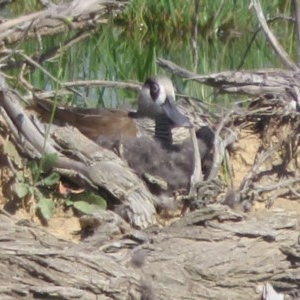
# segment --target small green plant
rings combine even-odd
[[[54,215],[55,205],[53,198],[49,195],[53,193],[53,186],[60,182],[60,174],[51,171],[57,159],[57,154],[44,154],[42,158],[38,161],[36,160],[29,162],[25,167],[13,143],[7,141],[3,149],[4,152],[14,164],[14,165],[18,167],[18,171],[15,171],[15,180],[12,189],[13,193],[20,199],[26,199],[27,203],[38,209],[42,217],[46,220],[50,218]],[[72,207],[79,212],[83,214],[92,214],[94,211],[106,209],[107,205],[106,200],[90,191],[84,191],[80,193],[74,191],[69,193],[68,197],[65,202],[67,206]]]
[[[51,172],[51,168],[52,168],[57,158],[56,154],[46,154],[38,161],[33,161],[28,164],[28,167],[24,166],[20,157],[18,153],[13,144],[8,140],[4,148],[4,153],[8,155],[11,160],[14,164],[18,166],[19,170],[15,172],[15,181],[12,186],[12,190],[16,196],[20,199],[31,199],[33,198],[37,200],[37,207],[40,211],[41,215],[44,219],[48,219],[53,216],[55,207],[53,199],[45,197],[42,190],[49,190],[49,187],[53,186],[59,182],[60,178],[59,173]]]
[[[81,213],[86,214],[91,214],[96,211],[99,210],[105,210],[107,206],[106,200],[90,191],[84,191],[84,192],[77,194],[73,194],[66,200],[66,204],[67,206],[71,206],[75,209]]]

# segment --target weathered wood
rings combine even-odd
[[[17,41],[46,35],[57,34],[65,31],[70,28],[75,29],[79,29],[94,27],[102,23],[106,23],[108,12],[112,10],[120,10],[126,6],[127,2],[122,1],[90,0],[83,1],[79,0],[74,0],[68,3],[57,5],[53,5],[46,9],[41,11],[9,20],[7,20],[0,24],[0,43],[3,42],[7,44],[13,43]]]
[[[265,94],[274,95],[272,96],[280,95],[288,99],[294,100],[298,102],[300,85],[300,71],[292,71],[280,69],[241,70],[239,71],[226,71],[218,73],[205,75],[199,75],[181,67],[170,61],[160,58],[158,60],[158,64],[169,71],[179,76],[216,88],[223,93],[227,93],[244,94],[254,96],[260,96]]]
[[[95,230],[93,239],[88,239],[77,244],[60,240],[46,233],[43,229],[28,222],[17,225],[12,219],[0,214],[0,231],[2,232],[0,242],[0,297],[23,298],[56,297],[60,299],[221,299],[260,299],[258,292],[264,284],[269,283],[279,292],[286,294],[296,294],[299,290],[300,284],[298,271],[289,260],[291,256],[291,246],[298,242],[299,223],[297,212],[276,211],[236,218],[237,214],[223,207],[213,206],[194,212],[193,220],[203,220],[196,226],[187,215],[177,224],[161,229],[148,229],[145,233],[149,238],[137,240],[125,232],[121,233],[113,227],[108,226],[109,222],[98,221],[99,231]],[[109,239],[103,239],[105,230]],[[184,218],[190,225],[184,225]],[[222,218],[222,224],[217,220]],[[103,220],[109,220],[105,216]]]
[[[54,140],[69,151],[74,151],[75,155],[78,155],[78,159],[84,160],[87,167],[86,174],[89,180],[95,185],[106,189],[117,199],[121,202],[122,207],[123,217],[131,223],[139,227],[143,228],[151,224],[155,223],[155,216],[156,212],[154,206],[158,201],[155,196],[151,194],[143,182],[128,166],[126,162],[120,159],[117,155],[110,151],[101,147],[81,134],[77,129],[70,127],[61,127],[53,133]]]

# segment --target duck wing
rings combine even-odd
[[[74,126],[86,136],[91,139],[95,140],[99,138],[99,136],[128,136],[133,137],[137,135],[138,130],[135,121],[129,116],[129,112],[125,110],[117,109],[87,108],[74,107],[65,105],[58,104],[56,105],[53,101],[42,99],[36,99],[34,104],[31,108],[40,116],[43,122],[49,123],[51,120],[52,111],[54,110],[54,118],[53,122],[57,125],[61,126],[68,125]]]

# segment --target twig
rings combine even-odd
[[[246,58],[257,35],[262,29],[260,25],[259,27],[253,34],[249,43],[248,44],[245,52],[241,59],[240,63],[237,68],[237,70],[240,70],[242,67]],[[268,23],[268,24],[274,22],[279,19],[281,20],[282,19],[289,21],[294,21],[294,19],[292,18],[276,16],[277,17],[270,18],[265,21]]]
[[[249,187],[253,180],[255,175],[257,172],[259,168],[264,162],[267,158],[268,158],[277,150],[278,146],[279,145],[277,145],[266,151],[258,152],[257,157],[256,155],[255,161],[249,172],[247,174],[243,179],[240,185],[239,190],[239,191],[241,194],[247,192],[245,191],[249,189]]]
[[[300,64],[300,0],[293,0],[293,2],[295,10],[296,29],[297,35],[298,47],[297,51],[298,55],[298,64]]]
[[[198,44],[197,46],[198,32],[199,14],[199,2],[198,0],[194,0],[194,5],[193,22],[193,26],[191,42],[192,46],[193,56],[193,71],[195,72],[197,71],[198,59]]]
[[[7,212],[5,209],[0,208],[0,213],[12,219],[15,219],[15,217]]]
[[[57,6],[53,3],[47,0],[39,0],[40,3],[46,8],[52,8]]]
[[[13,138],[17,141],[19,141],[15,144],[23,151],[25,150],[26,154],[32,158],[40,158],[40,153],[35,149],[31,143],[27,141],[16,127],[14,123],[13,123],[11,119],[8,115],[3,107],[0,107],[0,112],[4,119],[12,134]]]
[[[46,70],[37,62],[23,53],[18,53],[23,57],[31,64],[37,67],[54,81],[59,84],[62,88],[68,89],[64,91],[64,89],[52,92],[52,97],[55,96],[57,97],[58,94],[63,95],[69,94],[74,92],[78,94],[83,98],[85,97],[72,88],[74,87],[82,87],[80,86],[89,87],[98,86],[125,89],[135,90],[135,91],[140,89],[141,85],[140,83],[130,82],[117,81],[95,80],[81,80],[69,82],[61,82]],[[31,85],[24,77],[25,69],[26,65],[25,63],[22,67],[19,77],[20,82],[24,85],[26,89],[31,91],[33,93],[38,97],[51,97],[51,92],[38,93],[34,92],[35,90],[34,86]],[[24,97],[24,99],[31,99],[34,97],[30,96],[28,97]],[[70,92],[66,91],[70,89]]]
[[[300,198],[300,193],[295,190],[290,184],[288,187],[288,188],[293,195],[294,193],[294,197],[295,196],[298,198]]]
[[[32,21],[26,29],[25,33],[23,35],[22,40],[21,38],[15,46],[14,49],[6,49],[2,52],[8,52],[8,55],[6,56],[2,59],[0,61],[1,62],[9,59],[10,57],[19,52],[22,52],[22,50],[18,50],[20,51],[16,50],[19,49],[24,41],[28,35],[29,31],[33,25],[33,21],[34,23],[33,19]]]
[[[24,53],[20,51],[18,54],[24,58],[27,62],[39,69],[50,78],[55,82],[61,85],[61,82],[38,63],[30,57],[28,56]]]
[[[280,181],[273,184],[266,185],[254,184],[253,185],[253,190],[257,191],[257,194],[260,194],[268,192],[272,192],[272,194],[268,197],[266,206],[269,208],[270,207],[271,207],[275,199],[279,198],[279,197],[284,195],[288,192],[287,191],[283,191],[283,189],[286,189],[296,196],[297,198],[299,197],[299,193],[295,191],[296,190],[292,187],[293,183],[298,185],[300,181],[299,177],[295,178],[293,178],[286,180],[278,180]]]
[[[295,71],[299,71],[299,69],[297,65],[292,61],[286,52],[280,44],[275,36],[268,26],[259,0],[252,0],[251,2],[251,6],[253,6],[257,17],[264,32],[267,38],[274,50],[278,55],[286,67]]]
[[[30,64],[34,66],[39,69],[50,78],[60,86],[63,86],[63,83],[55,77],[50,73],[43,67],[37,62],[25,54],[21,52],[18,53]],[[73,89],[70,87],[65,87],[71,90],[74,93],[78,95],[83,98],[85,98],[83,94],[74,89]]]
[[[38,55],[31,57],[41,63],[45,61],[53,60],[57,58],[62,53],[66,51],[73,46],[81,41],[86,39],[91,36],[95,29],[89,29],[85,31],[77,33],[75,36],[69,39],[65,42],[58,46],[56,46],[50,49],[46,52],[37,56]]]
[[[73,29],[74,28],[78,29],[94,27],[95,28],[98,24],[102,24],[108,22],[108,16],[110,12],[118,12],[128,5],[128,1],[110,1],[88,0],[84,1],[70,0],[67,5],[64,3],[60,5],[50,7],[41,11],[24,16],[22,16],[0,23],[0,41],[3,41],[7,43],[14,43],[24,38],[23,31],[27,30],[29,25],[31,28],[25,38],[35,38],[37,30],[41,36],[57,34],[66,30],[66,26]],[[33,26],[30,25],[32,21]]]
[[[34,91],[34,87],[24,78],[24,74],[27,66],[26,64],[23,64],[20,71],[19,76],[19,80],[22,85],[23,83],[23,85],[27,91],[32,91],[30,92]]]
[[[233,178],[234,180],[233,167],[230,157],[230,155],[228,149],[225,149],[224,162],[225,160],[226,166],[226,171],[227,171],[229,176],[225,177],[228,179],[229,179],[229,186],[233,192],[234,188],[234,185]],[[236,135],[235,138],[237,138]]]
[[[292,178],[285,180],[279,180],[278,182],[274,182],[274,184],[268,184],[270,185],[262,184],[254,184],[252,188],[260,192],[268,192],[280,189],[287,188],[289,189],[292,184],[298,183],[300,182],[300,178],[298,177],[296,178]]]
[[[239,187],[239,191],[240,195],[247,194],[247,192],[250,188],[250,187],[253,182],[254,179],[258,172],[258,170],[267,159],[271,157],[279,148],[281,145],[281,143],[277,143],[277,144],[267,150],[263,151],[258,150],[258,153],[255,159],[255,161],[253,165],[248,173],[243,179]],[[252,188],[250,189],[258,191],[257,190]]]
[[[158,64],[165,69],[178,76],[185,78],[197,77],[200,76],[196,73],[190,71],[177,65],[174,63],[165,59],[159,58],[158,57],[157,62]]]
[[[257,35],[261,30],[261,26],[260,28],[256,30],[253,34],[249,43],[248,44],[243,56],[242,57],[240,61],[240,63],[237,68],[237,70],[240,70],[242,67],[246,58]]]
[[[8,165],[10,169],[14,175],[15,178],[17,175],[17,171],[13,164],[13,163],[10,157],[8,156],[10,155],[6,155]],[[7,143],[8,138],[6,141]]]
[[[218,126],[216,132],[215,130],[214,147],[213,164],[211,169],[207,180],[211,180],[216,178],[217,176],[224,157],[226,148],[229,144],[233,143],[236,139],[236,135],[235,134],[231,134],[227,139],[223,141],[220,135],[221,130],[223,129],[229,118],[232,114],[232,111],[229,111],[221,120],[221,121]]]
[[[40,64],[44,62],[45,61],[54,59],[59,55],[61,55],[61,52],[67,51],[68,49],[81,41],[89,37],[94,29],[89,30],[91,31],[80,32],[59,46],[55,46],[50,49],[44,53],[39,53],[31,56],[31,59],[39,63]],[[3,66],[2,70],[9,70],[13,68],[18,68],[21,66],[20,65],[24,64],[25,60],[20,60],[16,61],[10,61],[4,65]],[[1,53],[5,53],[8,52],[9,54],[5,57],[0,59],[0,62],[7,60],[11,55],[16,54],[16,50],[10,50],[6,49],[5,51],[1,50]],[[40,34],[36,33],[37,37],[37,39],[40,38]],[[40,46],[40,50],[43,48],[41,43],[39,42]]]
[[[190,182],[191,182],[190,187],[189,194],[189,198],[194,198],[196,194],[197,196],[197,187],[199,183],[203,181],[203,177],[201,163],[200,154],[198,144],[194,126],[190,130],[191,137],[192,141],[194,158],[194,169]]]
[[[46,99],[58,97],[68,96],[73,94],[72,92],[64,89],[60,89],[62,90],[48,91],[42,91],[34,92],[33,95],[24,95],[21,100],[25,102],[27,105],[31,105],[30,104],[34,98],[35,97],[39,99]]]
[[[77,81],[68,82],[64,82],[63,81],[62,86],[67,88],[74,87],[82,86],[86,87],[97,86],[107,87],[120,88],[124,88],[134,90],[139,90],[141,86],[139,83],[116,81],[96,80],[79,80]]]
[[[264,94],[280,95],[282,97],[290,99],[292,94],[295,101],[297,101],[297,94],[294,90],[299,87],[300,72],[280,69],[269,69],[245,71],[226,71],[205,75],[199,75],[181,67],[170,61],[160,58],[156,61],[159,65],[172,73],[184,78],[219,89],[223,93],[229,93],[256,96],[260,97]]]

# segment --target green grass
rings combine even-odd
[[[37,0],[28,0],[24,1],[14,1],[12,5],[10,7],[11,15],[14,16],[20,16],[26,14],[28,14],[39,10],[43,7],[39,4],[41,3]]]
[[[147,76],[166,72],[157,66],[155,58],[160,57],[172,60],[177,64],[191,70],[195,69],[200,74],[206,74],[228,70],[235,70],[240,66],[248,45],[258,27],[258,23],[253,11],[248,9],[249,2],[233,0],[200,1],[199,7],[195,7],[197,0],[193,1],[181,0],[177,1],[165,0],[150,1],[140,0],[132,0],[127,9],[115,19],[99,28],[92,37],[79,43],[66,51],[62,52],[60,57],[43,63],[43,67],[55,76],[59,76],[62,81],[68,81],[80,79],[135,80],[143,81]],[[254,69],[270,67],[284,67],[267,43],[263,34],[259,33],[256,38],[242,64],[242,69]],[[87,89],[78,89],[88,100],[88,106],[117,106],[135,98],[135,94],[127,91],[95,88]],[[296,46],[293,24],[289,21],[278,18],[270,24],[271,28],[276,34],[288,53],[296,60]],[[209,102],[228,102],[233,97],[223,96],[214,97],[212,88],[189,82],[173,77],[174,81],[181,91]],[[282,0],[272,1],[262,0],[262,6],[267,16],[272,17],[281,15],[290,16],[292,11],[291,0],[287,1]],[[55,89],[54,82],[37,69],[28,76],[28,80],[35,86],[42,89]],[[17,15],[38,9],[38,1],[31,0],[24,2],[16,1],[11,6],[12,15]],[[47,37],[42,40],[43,48],[42,52],[61,45],[75,33],[70,32],[54,37]],[[198,31],[197,42],[199,59],[195,67],[191,43],[196,16],[198,16]],[[28,41],[20,46],[29,55],[41,51],[35,41]],[[82,106],[85,102],[80,97],[76,96],[72,99]],[[20,72],[16,68],[11,74]]]

